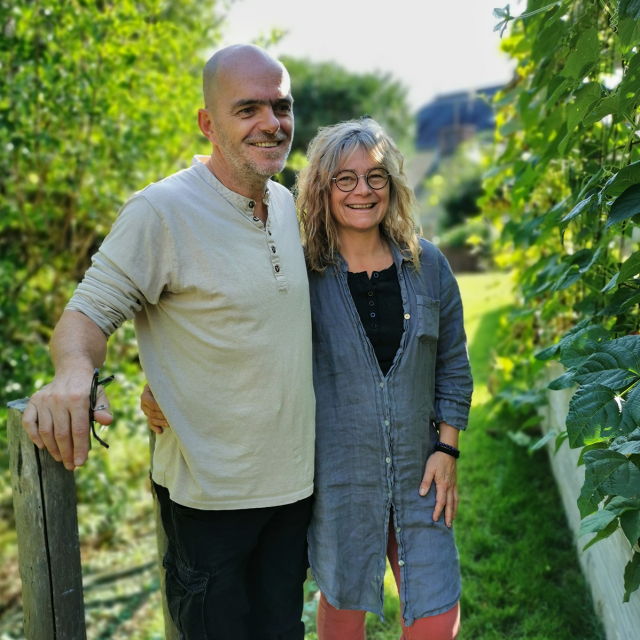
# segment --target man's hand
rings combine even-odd
[[[87,458],[90,438],[89,413],[90,392],[94,369],[90,366],[82,365],[73,368],[71,373],[63,373],[56,375],[52,383],[48,384],[32,396],[22,418],[22,424],[32,442],[41,449],[46,448],[57,461],[62,461],[67,469],[71,470],[83,465]],[[94,416],[95,420],[103,425],[109,425],[113,420],[108,399],[104,388],[99,385]]]
[[[169,428],[170,426],[167,421],[148,385],[146,383],[140,398],[140,407],[147,419],[149,429],[150,429],[158,434],[163,434],[163,428]]]
[[[436,503],[432,518],[434,522],[438,520],[443,510],[445,510],[445,525],[450,528],[457,511],[459,499],[457,489],[456,459],[448,454],[436,451],[428,458],[423,479],[419,489],[420,495],[425,497],[434,479],[436,483]]]

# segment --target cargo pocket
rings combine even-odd
[[[168,551],[163,558],[163,565],[166,571],[166,589],[167,603],[172,619],[181,634],[181,638],[188,640],[207,640],[204,618],[204,599],[209,575],[205,572],[192,570],[185,566],[178,557]]]
[[[440,301],[424,296],[417,295],[416,298],[417,303],[418,319],[417,336],[423,343],[430,344],[436,343],[439,335],[439,323]]]

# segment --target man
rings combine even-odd
[[[128,318],[134,318],[142,365],[151,388],[171,427],[155,444],[153,480],[170,546],[163,562],[167,571],[167,597],[171,614],[186,640],[204,639],[303,640],[302,586],[306,573],[306,536],[312,490],[315,404],[312,385],[310,312],[306,271],[293,199],[286,189],[268,179],[283,168],[290,146],[294,127],[289,77],[285,68],[258,47],[239,45],[219,51],[207,62],[203,75],[205,108],[198,111],[199,128],[212,144],[211,157],[195,157],[192,166],[142,190],[127,202],[56,327],[50,346],[56,372],[53,382],[33,396],[22,421],[33,442],[73,469],[86,461],[89,439],[88,400],[93,371],[105,361],[107,337]],[[109,411],[95,411],[96,420],[109,423]],[[97,402],[107,406],[104,394]]]

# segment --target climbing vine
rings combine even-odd
[[[583,518],[581,533],[597,533],[589,545],[608,537],[620,526],[635,551],[624,572],[625,602],[640,583],[640,452],[640,188],[640,52],[640,0],[579,0],[554,2],[530,0],[520,16],[511,15],[509,6],[495,10],[498,32],[506,32],[502,47],[517,61],[516,78],[496,97],[497,115],[496,151],[484,182],[483,212],[501,232],[495,254],[497,264],[514,269],[522,304],[511,325],[521,327],[507,349],[514,357],[521,374],[533,375],[542,361],[554,359],[565,365],[565,373],[550,384],[549,389],[578,388],[571,401],[565,432],[548,434],[539,445],[556,436],[557,448],[566,440],[571,448],[581,448],[580,463],[585,465],[585,482],[577,505]],[[513,373],[507,382],[516,385]]]

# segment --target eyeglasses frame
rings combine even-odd
[[[105,388],[115,379],[113,375],[107,377],[101,380],[99,378],[99,368],[95,368],[92,380],[90,395],[89,416],[89,420],[93,437],[103,446],[108,449],[109,445],[97,435],[95,428],[95,423],[94,412],[97,399],[97,393],[99,385]],[[91,449],[91,438],[89,441],[89,449]]]
[[[366,183],[369,188],[375,191],[383,189],[389,184],[390,178],[394,176],[383,167],[378,167],[370,169],[366,174],[357,175],[355,171],[349,170],[343,170],[338,173],[350,173],[356,176],[356,183],[352,189],[348,190],[341,189],[337,182],[338,178],[337,176],[330,179],[335,182],[336,187],[343,193],[349,193],[356,189],[358,185],[360,176],[364,178]],[[380,170],[384,171],[387,175],[387,180],[385,184],[380,187],[374,187],[369,183],[368,178],[369,174],[374,171],[378,171]]]

